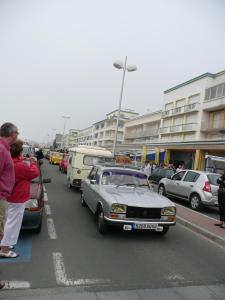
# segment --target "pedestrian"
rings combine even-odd
[[[148,162],[147,160],[144,168],[144,173],[147,175],[148,179],[150,175],[151,177],[151,166],[149,160]]]
[[[8,203],[7,216],[4,228],[4,234],[1,242],[1,246],[0,257],[14,258],[19,255],[15,252],[10,250],[11,247],[17,244],[18,238],[22,223],[26,202],[30,197],[30,188],[31,180],[35,178],[39,175],[39,171],[35,161],[33,158],[30,158],[30,164],[27,163],[28,157],[25,162],[23,155],[23,143],[20,139],[16,143],[12,144],[10,150],[13,161],[15,173],[15,183],[11,195],[7,199]]]
[[[13,163],[11,158],[10,151],[10,145],[16,142],[18,134],[18,129],[14,124],[10,123],[4,123],[0,128],[0,242],[3,237],[5,220],[6,218],[7,200],[11,193],[14,185],[15,179]],[[5,286],[4,282],[0,281],[0,290]]]
[[[179,172],[183,170],[184,169],[184,165],[180,164],[176,170],[176,172]]]
[[[218,195],[218,202],[219,208],[220,222],[219,222],[214,225],[219,226],[222,228],[225,228],[225,171],[224,174],[220,177],[218,178],[217,183],[219,184]]]

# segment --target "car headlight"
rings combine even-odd
[[[161,215],[165,216],[169,216],[177,214],[176,213],[176,208],[174,207],[165,207],[167,208],[162,208],[161,211]]]
[[[116,204],[112,204],[111,211],[111,213],[120,214],[125,214],[126,212],[127,206],[122,204],[118,204],[114,203]]]
[[[27,201],[26,205],[26,209],[33,209],[38,208],[38,200],[36,199],[31,199]]]

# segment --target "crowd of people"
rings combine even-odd
[[[182,171],[184,168],[184,164],[178,164],[177,166],[171,161],[170,161],[168,166],[165,166],[163,162],[161,162],[158,164],[157,164],[154,162],[146,161],[144,167],[143,165],[143,170],[145,174],[149,177],[150,177],[152,173],[155,169],[167,167],[169,169],[171,169],[175,171],[176,172]]]
[[[14,247],[17,243],[22,223],[26,202],[30,197],[30,187],[31,181],[39,175],[39,169],[36,162],[36,159],[32,157],[23,158],[23,142],[18,139],[19,132],[16,126],[11,123],[4,123],[0,128],[0,258],[15,258],[20,254],[13,251]],[[0,288],[4,288],[4,282],[0,281]]]

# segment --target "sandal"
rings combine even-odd
[[[221,225],[220,228],[225,228],[225,224],[223,225]]]
[[[0,281],[0,289],[4,288],[5,284],[4,282]]]
[[[218,226],[224,225],[221,223],[216,223],[213,225]]]
[[[1,251],[0,254],[0,258],[15,258],[19,256],[19,254],[15,253],[17,252],[9,251],[5,253]]]

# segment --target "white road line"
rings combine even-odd
[[[47,202],[48,200],[48,196],[46,192],[44,194],[44,201]]]
[[[4,289],[29,289],[31,286],[30,282],[24,281],[4,281],[5,283],[5,285]]]
[[[51,215],[51,209],[50,205],[46,204],[45,203],[45,207],[44,205],[46,215],[49,216]]]
[[[60,252],[56,252],[54,253],[53,254],[53,261],[56,279],[57,284],[62,286],[75,286],[90,285],[99,284],[108,283],[110,282],[109,280],[101,279],[76,279],[76,280],[68,278],[66,272],[62,254]]]
[[[55,228],[54,222],[52,218],[47,218],[47,226],[48,232],[50,239],[56,239],[57,237],[56,231]]]
[[[43,190],[46,194],[46,188],[47,187],[43,186]]]

